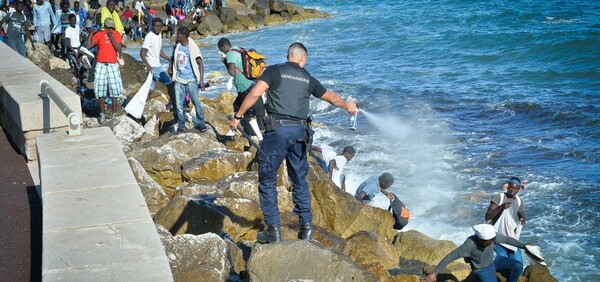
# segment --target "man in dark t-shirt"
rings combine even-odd
[[[268,67],[262,75],[260,79],[247,95],[231,122],[230,127],[235,130],[238,126],[241,118],[261,97],[262,93],[268,90],[268,96],[265,108],[269,115],[265,122],[265,134],[260,146],[261,152],[258,159],[259,173],[259,201],[267,226],[266,230],[258,233],[257,240],[262,243],[277,243],[281,241],[280,217],[277,202],[277,171],[285,158],[288,171],[288,175],[293,185],[293,200],[295,204],[294,212],[299,215],[300,228],[298,238],[304,240],[312,240],[312,217],[310,193],[306,177],[308,170],[308,164],[306,156],[307,144],[305,140],[310,97],[314,96],[328,102],[333,105],[344,109],[350,113],[356,110],[356,104],[351,101],[345,101],[335,93],[324,88],[318,80],[313,77],[304,68],[307,58],[307,51],[303,44],[295,42],[288,48],[288,62]]]
[[[29,30],[30,21],[26,18],[23,12],[24,7],[25,7],[23,2],[18,2],[16,5],[16,11],[11,13],[6,16],[0,21],[0,25],[8,22],[8,26],[6,32],[6,44],[14,50],[24,57],[26,57],[26,52],[25,43],[22,36],[25,34],[25,37],[32,43],[32,48],[35,52],[35,46],[30,35]],[[25,30],[25,33],[22,31]]]

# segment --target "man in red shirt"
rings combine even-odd
[[[131,11],[129,6],[127,6],[125,10],[123,12],[121,16],[121,17],[123,20],[123,25],[131,24],[133,16],[134,16],[133,12]]]
[[[98,45],[97,64],[96,62],[95,73],[94,88],[96,97],[99,99],[101,113],[98,122],[103,123],[107,121],[108,117],[105,113],[105,99],[107,96],[107,90],[110,91],[110,96],[112,99],[112,107],[113,117],[116,113],[116,98],[122,95],[123,91],[122,82],[119,66],[117,59],[117,52],[120,52],[122,48],[122,38],[120,33],[115,30],[115,24],[113,19],[107,18],[104,22],[105,29],[100,31],[92,31],[88,39],[87,48],[90,49]]]

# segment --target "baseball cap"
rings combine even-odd
[[[104,23],[105,27],[108,27],[115,28],[115,24],[113,19],[112,18],[108,18],[106,19],[105,19]]]

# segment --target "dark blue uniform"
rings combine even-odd
[[[269,97],[265,105],[266,112],[277,121],[275,131],[265,133],[260,146],[265,153],[259,155],[259,197],[261,208],[264,214],[265,222],[269,225],[280,225],[280,216],[277,199],[277,171],[284,159],[286,160],[288,175],[293,186],[293,200],[295,205],[294,212],[298,214],[300,223],[312,223],[312,217],[310,193],[306,177],[309,168],[306,155],[307,145],[305,141],[306,121],[308,115],[310,95],[319,98],[325,94],[326,90],[322,85],[305,70],[295,63],[287,62],[282,64],[268,67],[260,79],[269,85]]]

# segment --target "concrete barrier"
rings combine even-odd
[[[45,132],[64,131],[68,129],[68,120],[55,103],[40,97],[40,81],[45,79],[71,109],[82,117],[80,97],[42,70],[29,60],[15,52],[5,44],[0,44],[1,65],[0,70],[0,120],[10,138],[16,145],[20,152],[29,160],[35,160],[37,156],[35,149],[35,137]]]
[[[110,129],[106,127],[84,129],[81,135],[70,136],[63,132],[40,135],[36,139],[43,210],[43,238],[42,277],[44,281],[173,281],[169,263],[142,194],[119,143]]]

